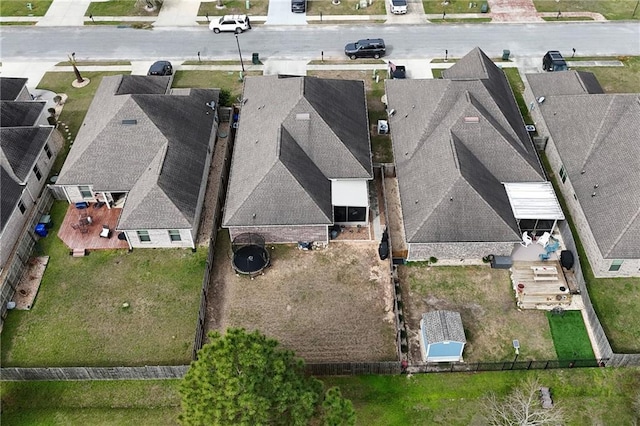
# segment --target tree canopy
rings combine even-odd
[[[225,335],[215,332],[209,334],[209,341],[198,353],[198,359],[192,363],[180,387],[182,406],[181,423],[187,425],[305,425],[321,411],[323,384],[319,380],[305,375],[303,361],[295,357],[292,351],[282,349],[277,341],[269,338],[256,331],[250,333],[242,329],[228,329]],[[328,398],[329,402],[324,411],[329,413],[354,411],[350,401],[344,402],[339,390]],[[354,424],[350,422],[329,424]]]

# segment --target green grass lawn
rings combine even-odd
[[[635,16],[632,15],[637,4],[637,0],[563,0],[559,1],[555,0],[533,0],[535,6],[538,12],[595,12],[604,15],[607,20],[619,20],[640,19],[640,10],[636,10]]]
[[[487,0],[480,0],[471,2],[467,0],[450,0],[448,5],[444,5],[442,0],[424,0],[422,1],[426,15],[427,14],[441,14],[446,10],[446,14],[465,13],[481,13],[481,8],[483,3],[487,3]],[[474,3],[473,7],[469,8],[469,3]]]
[[[371,376],[323,378],[327,386],[337,385],[341,388],[343,396],[352,400],[357,413],[357,425],[377,426],[434,425],[483,425],[481,397],[493,391],[499,396],[506,395],[511,389],[530,375],[538,378],[541,384],[551,388],[555,402],[567,407],[566,425],[577,426],[588,424],[633,424],[634,416],[631,398],[637,394],[640,383],[640,369],[575,369],[548,371],[433,374],[406,376]],[[611,423],[611,414],[615,412],[615,422]]]
[[[623,62],[624,67],[576,67],[574,63],[571,68],[581,71],[588,71],[594,73],[606,93],[635,93],[640,92],[640,55],[633,57],[622,57],[614,58]],[[597,60],[595,57],[593,60]]]
[[[526,123],[534,123],[530,116],[526,102],[523,96],[524,88],[524,84],[516,68],[502,68],[508,80],[512,90],[519,109],[523,118]]]
[[[536,376],[541,384],[550,387],[556,403],[567,407],[566,425],[581,426],[587,424],[609,424],[632,425],[635,419],[631,401],[640,387],[640,368],[564,370],[429,374],[408,376],[366,376],[321,378],[326,386],[339,385],[345,397],[352,400],[357,414],[357,425],[377,426],[434,425],[482,425],[482,397],[491,391],[502,397],[529,376]],[[21,425],[93,425],[97,424],[148,425],[175,425],[179,409],[178,380],[158,381],[2,382],[2,424]],[[615,423],[610,421],[615,412]]]
[[[233,71],[177,71],[174,76],[173,85],[174,88],[188,88],[192,87],[211,88],[217,88],[224,89],[230,92],[232,102],[237,102],[237,98],[242,95],[243,83],[239,77],[239,72]],[[243,74],[246,76],[262,75],[262,72],[256,71],[250,71]],[[248,62],[245,62],[245,66],[247,66]]]
[[[583,319],[580,311],[566,311],[561,315],[554,314],[550,312],[546,313],[555,347],[556,352],[559,360],[585,360],[594,359],[595,357]]]
[[[111,75],[128,74],[121,72],[82,72],[82,66],[79,67],[82,77],[90,79],[92,83],[82,88],[74,88],[71,83],[76,79],[74,72],[52,72],[46,73],[36,88],[49,90],[59,94],[63,93],[69,95],[59,118],[59,122],[67,126],[73,141],[74,140],[81,126],[87,111],[103,76]],[[56,174],[59,172],[70,149],[70,145],[65,136],[65,145],[62,151],[58,154],[51,173]]]
[[[160,9],[159,7],[150,12],[143,7],[136,7],[136,0],[111,0],[103,2],[91,2],[84,16],[88,16],[92,15],[97,17],[100,16],[157,16]]]
[[[44,382],[40,381],[26,382],[3,382],[1,387],[2,407],[2,424],[11,425],[147,425],[170,425],[177,424],[177,417],[180,411],[180,400],[178,392],[179,380],[151,380],[147,381],[96,381]]]
[[[341,0],[340,5],[335,5],[329,0],[308,0],[307,5],[307,15],[311,16],[328,15],[386,15],[384,0],[374,0],[370,6],[363,8],[355,8],[359,4],[359,0]]]
[[[266,16],[268,12],[268,0],[250,0],[250,8],[247,10],[245,0],[224,0],[223,3],[225,7],[224,9],[217,9],[216,7],[217,1],[204,2],[200,3],[198,14],[198,16],[206,16],[207,14],[211,17],[216,16],[220,16],[230,14],[244,14],[256,16]]]
[[[2,0],[0,3],[0,16],[4,17],[17,16],[44,16],[53,1],[54,0],[30,0],[29,2],[20,0]],[[31,3],[32,9],[30,10],[26,7],[27,3]]]
[[[6,319],[2,336],[1,359],[3,366],[81,366],[180,365],[190,361],[207,251],[201,248],[195,253],[187,249],[149,249],[92,251],[87,257],[75,258],[69,255],[69,250],[56,235],[56,226],[48,236],[39,242],[39,253],[51,256],[33,308],[29,311],[10,311]],[[61,224],[68,205],[64,202],[56,202],[51,211],[52,219],[55,225]],[[125,302],[131,305],[127,308],[122,308]]]

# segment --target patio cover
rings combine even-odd
[[[512,209],[513,214],[516,219],[534,219],[563,220],[565,219],[560,205],[556,197],[552,184],[549,182],[526,182],[522,183],[503,183]]]

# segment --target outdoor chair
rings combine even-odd
[[[544,232],[543,234],[536,242],[542,246],[542,247],[546,247],[549,242],[551,235],[549,232]]]
[[[522,241],[520,244],[524,247],[528,247],[533,241],[532,237],[526,232],[525,231],[522,235]]]
[[[111,231],[108,225],[103,225],[100,233],[100,237],[105,238],[110,238],[111,234]]]

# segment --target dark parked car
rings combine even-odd
[[[172,64],[168,61],[156,61],[150,68],[147,75],[152,75],[163,76],[172,75],[173,71]]]
[[[291,0],[291,11],[295,13],[305,13],[306,11],[306,0]]]
[[[563,57],[559,51],[548,51],[543,58],[543,70],[550,72],[555,71],[562,71],[568,69],[567,64]]]
[[[380,38],[374,39],[363,39],[354,43],[350,43],[345,46],[345,53],[350,59],[363,58],[373,58],[377,59],[385,55],[386,51],[384,40]]]

